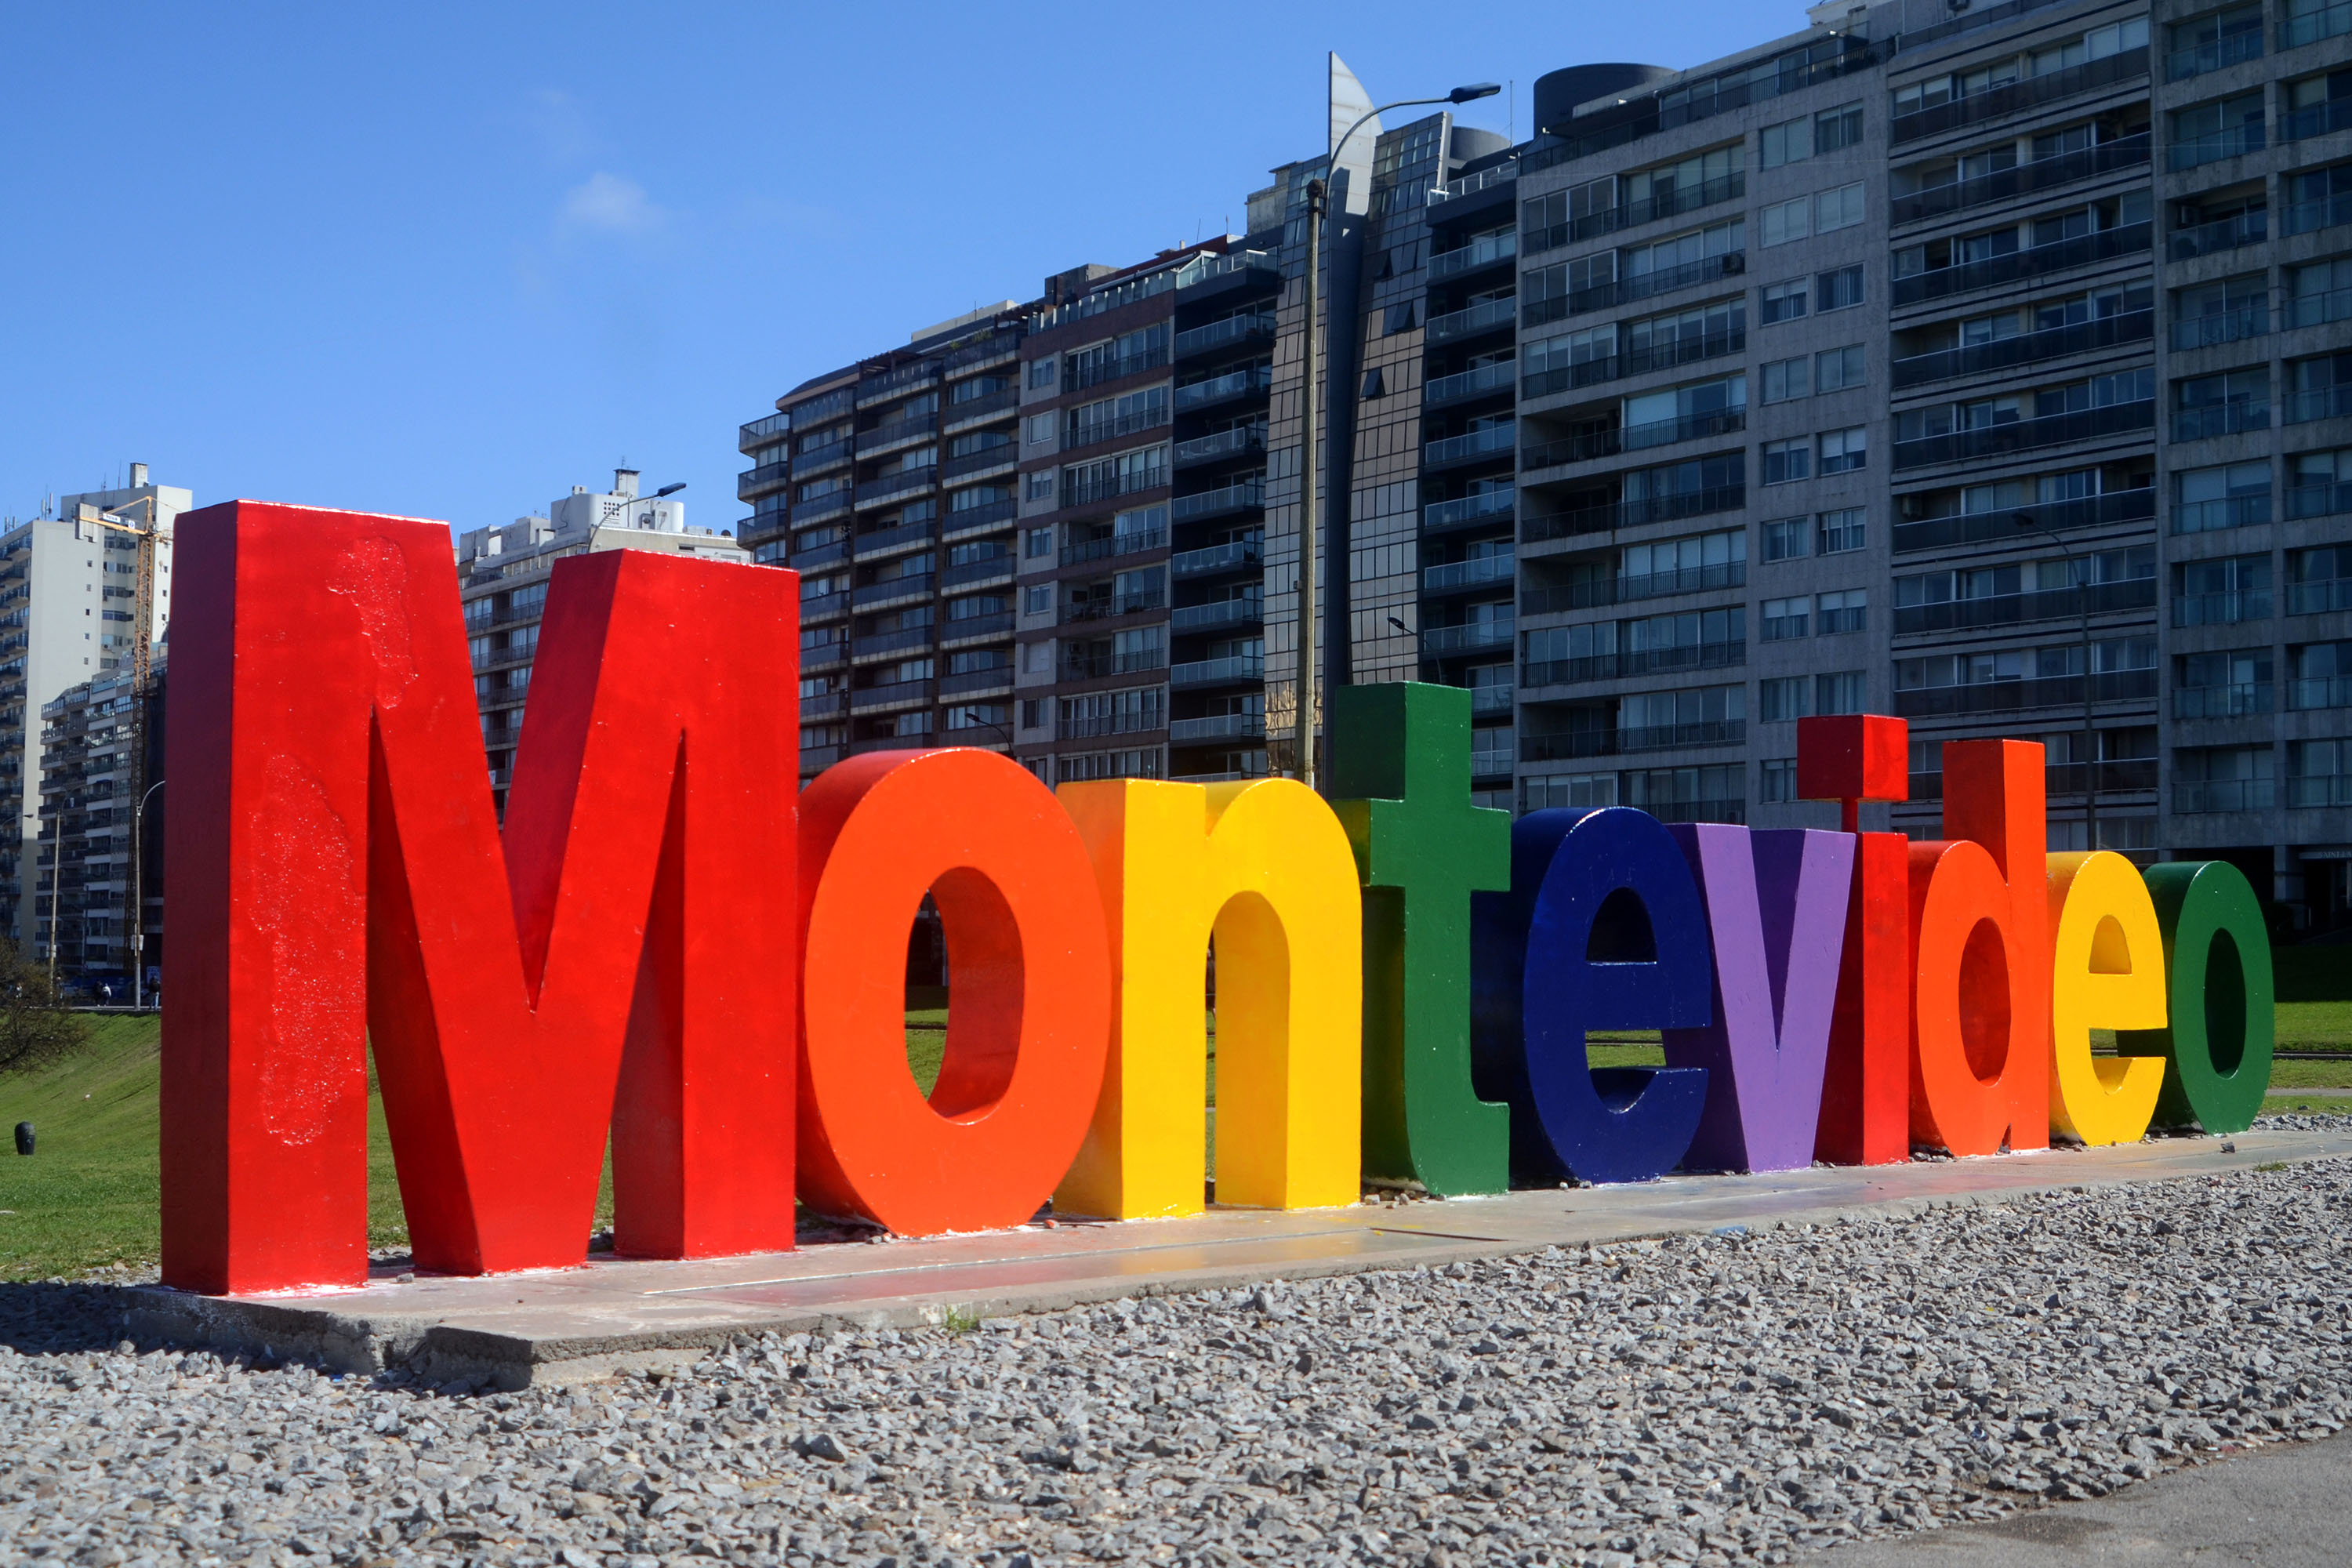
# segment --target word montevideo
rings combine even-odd
[[[2003,739],[1946,744],[1943,841],[1856,831],[1858,803],[1906,795],[1905,724],[1876,715],[1806,721],[1800,733],[1800,794],[1844,802],[1846,832],[1662,823],[1632,808],[1506,814],[1471,805],[1468,692],[1408,682],[1332,692],[1330,801],[1294,781],[1043,783],[994,752],[869,752],[831,768],[796,795],[797,575],[623,549],[555,565],[502,829],[486,772],[448,531],[437,522],[235,501],[180,519],[166,860],[173,906],[163,1058],[164,1279],[193,1290],[246,1291],[365,1280],[371,1050],[417,1268],[466,1275],[583,1262],[609,1140],[617,1252],[675,1258],[791,1248],[797,1205],[917,1235],[1021,1225],[1039,1209],[1124,1219],[1202,1210],[1209,1052],[1203,970],[1213,952],[1217,1200],[1280,1209],[1352,1204],[1369,1179],[1464,1195],[1528,1184],[1906,1161],[1916,1143],[1965,1154],[2138,1139],[2150,1126],[2246,1128],[2270,1079],[2273,988],[2262,910],[2234,868],[2047,851],[2042,748]],[[953,975],[944,1060],[927,1097],[908,1065],[903,1018],[907,934],[927,893],[943,919]],[[1591,1068],[1593,1032],[1662,1030],[1664,1068]]]

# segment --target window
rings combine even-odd
[[[1817,635],[1828,636],[1859,632],[1866,629],[1866,590],[1856,589],[1819,595],[1815,602]]]
[[[1760,163],[1763,168],[1778,167],[1810,158],[1812,152],[1812,120],[1802,117],[1762,128],[1760,134]]]
[[[1050,556],[1053,552],[1053,529],[1049,526],[1029,529],[1026,533],[1025,556],[1033,560]]]
[[[1765,443],[1762,448],[1762,483],[1768,485],[1801,480],[1810,478],[1811,452],[1810,441],[1802,437]]]
[[[1810,365],[1807,359],[1799,357],[1769,363],[1760,367],[1761,402],[1769,404],[1791,400],[1808,395],[1810,392]]]
[[[1039,642],[1024,645],[1024,671],[1030,674],[1043,674],[1051,672],[1053,647],[1050,643]]]
[[[1029,416],[1025,423],[1027,444],[1034,446],[1052,446],[1055,440],[1058,428],[1058,416],[1049,412]]]
[[[1762,293],[1760,317],[1762,323],[1768,325],[1801,318],[1808,313],[1809,286],[1806,279],[1797,279],[1766,287]]]
[[[1047,358],[1030,362],[1028,365],[1027,384],[1031,389],[1048,388],[1055,385],[1057,359]]]
[[[1826,555],[1859,550],[1864,547],[1866,528],[1864,509],[1853,508],[1824,512],[1819,517],[1818,552]]]
[[[1854,265],[1819,274],[1815,280],[1818,310],[1825,311],[1861,305],[1864,300],[1864,269],[1861,264]]]
[[[1029,585],[1024,591],[1024,609],[1025,614],[1039,615],[1050,612],[1053,606],[1053,590],[1051,585]]]
[[[1818,194],[1814,200],[1814,228],[1816,233],[1826,233],[1861,224],[1864,219],[1864,185],[1857,182]]]
[[[2300,807],[2352,805],[2352,740],[2317,740],[2294,742],[2289,744],[2290,792],[2288,805]]]
[[[1759,801],[1768,804],[1789,803],[1796,800],[1796,762],[1791,759],[1764,759],[1759,762]]]
[[[1825,153],[1860,143],[1863,132],[1863,107],[1859,100],[1821,111],[1814,117],[1812,140],[1815,153]]]
[[[1053,498],[1055,490],[1055,475],[1052,469],[1031,471],[1026,477],[1025,496],[1030,500]]]
[[[1852,426],[1844,429],[1822,433],[1819,438],[1821,460],[1820,472],[1824,475],[1859,470],[1866,467],[1866,426]]]
[[[1762,213],[1762,246],[1769,247],[1805,237],[1809,233],[1809,199],[1800,197],[1765,207]]]
[[[1762,602],[1760,640],[1769,641],[1801,638],[1810,635],[1811,601],[1804,595],[1767,599]]]
[[[1814,357],[1814,384],[1817,391],[1826,393],[1862,386],[1865,379],[1865,351],[1862,344],[1820,352]]]
[[[1815,713],[1822,715],[1859,714],[1867,710],[1867,678],[1863,670],[1822,673],[1815,678]]]
[[[1365,372],[1360,395],[1365,400],[1386,395],[1386,391],[1383,368],[1376,367]]]
[[[1789,721],[1812,715],[1813,681],[1808,676],[1767,679],[1759,681],[1759,708],[1762,721],[1769,722]]]
[[[1382,335],[1393,335],[1411,331],[1416,324],[1416,301],[1406,301],[1386,307],[1383,315]]]
[[[1767,562],[1803,557],[1808,554],[1811,531],[1811,520],[1801,517],[1765,521],[1762,526],[1762,557]]]
[[[1041,699],[1024,699],[1020,704],[1020,728],[1026,730],[1043,729],[1046,721],[1047,700]],[[1034,645],[1041,647],[1045,645]]]

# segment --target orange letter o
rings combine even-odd
[[[863,1216],[906,1236],[1000,1227],[1027,1222],[1061,1180],[1087,1133],[1106,1066],[1111,992],[1109,945],[1093,869],[1076,827],[1048,789],[1008,758],[975,749],[866,753],[827,770],[801,795],[801,952],[798,1168],[801,1199],[817,1212]],[[908,1066],[903,1026],[907,935],[928,889],[943,917],[952,980],[945,1061],[927,1103]]]

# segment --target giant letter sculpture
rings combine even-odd
[[[2162,940],[2156,910],[2137,868],[2117,853],[2058,853],[2048,856],[2048,897],[2053,940],[2050,1115],[2052,1131],[2092,1146],[2137,1141],[2149,1125],[2166,1074],[2163,1061],[2127,1054],[2107,1059],[2093,1056],[2089,1035],[2093,1026],[2133,1031],[2162,1027],[2167,1018]]]
[[[2272,1073],[2274,1040],[2274,980],[2270,945],[2259,902],[2243,874],[2227,861],[2164,863],[2148,868],[2146,878],[2162,933],[2168,980],[2168,1028],[2119,1035],[2120,1051],[2167,1058],[2167,1068],[2154,1119],[2162,1126],[2200,1125],[2209,1134],[2244,1131],[2262,1109]]]
[[[1708,823],[1675,825],[1669,830],[1682,848],[1702,893],[1714,953],[1714,1021],[1703,1029],[1667,1029],[1663,1037],[1669,1065],[1706,1069],[1706,1105],[1684,1163],[1693,1169],[1757,1171],[1806,1168],[1812,1163],[1837,978],[1824,959],[1845,930],[1855,838],[1849,834],[1803,830],[1753,832],[1748,827]]]
[[[163,1065],[162,1193],[166,1282],[212,1292],[361,1281],[366,1276],[367,1049],[373,1042],[416,1263],[461,1274],[576,1263],[584,1258],[610,1126],[619,1250],[674,1258],[792,1246],[793,803],[775,789],[793,773],[796,589],[793,574],[623,550],[556,564],[501,846],[478,720],[447,527],[433,522],[236,501],[181,519],[166,854],[173,903]]]
[[[999,1227],[1025,1222],[1055,1187],[1085,1134],[1101,1084],[1109,1017],[1110,959],[1085,844],[1053,795],[1026,770],[991,752],[950,750],[867,753],[828,769],[802,795],[801,881],[803,950],[799,1154],[803,1201],[821,1212],[865,1215],[904,1236]],[[942,915],[952,983],[944,1060],[927,1104],[908,1066],[904,1028],[905,937],[928,889]]]
[[[1078,1158],[1055,1196],[1056,1208],[1120,1218],[1200,1213],[1203,1205],[1206,1068],[1203,965],[1213,936],[1218,985],[1216,1193],[1220,1204],[1289,1208],[1349,1205],[1360,1196],[1360,901],[1353,857],[1340,824],[1318,795],[1292,780],[1207,785],[1129,781],[1064,784],[1058,793],[1089,847],[1114,959],[1113,1033],[1100,1097]]]
[[[1688,1147],[1706,1100],[1706,1073],[1693,1068],[1591,1068],[1586,1037],[1591,1029],[1702,1028],[1711,1021],[1709,946],[1705,915],[1686,863],[1664,827],[1641,811],[1609,807],[1585,815],[1558,808],[1530,813],[1514,824],[1511,891],[1476,896],[1475,1058],[1480,1091],[1510,1103],[1514,1170],[1533,1181],[1569,1174],[1597,1184],[1646,1180],[1672,1168]]]
[[[1990,1154],[2006,1140],[2012,1149],[2047,1148],[2050,1004],[2043,754],[2039,743],[1992,740],[1948,742],[1944,745],[1947,840],[1911,846],[1911,895],[1915,982],[1912,1007],[1913,1138],[1958,1154]]]
[[[1508,1185],[1508,1107],[1478,1100],[1470,1078],[1470,895],[1509,887],[1510,814],[1470,805],[1471,694],[1459,688],[1391,681],[1335,689],[1332,733],[1334,808],[1348,830],[1364,885],[1364,1167],[1368,1176],[1415,1180],[1437,1195],[1503,1192]]]

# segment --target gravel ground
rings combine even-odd
[[[1546,1253],[1517,1260],[1131,1302],[934,1331],[747,1338],[681,1373],[510,1394],[437,1389],[116,1343],[103,1293],[74,1285],[0,1289],[0,1563],[552,1563],[642,1568],[674,1560],[1034,1565],[1060,1561],[1475,1563],[1772,1563],[1838,1539],[1915,1530],[2089,1495],[2245,1444],[2327,1435],[2352,1419],[2352,1160],[1864,1222]]]

